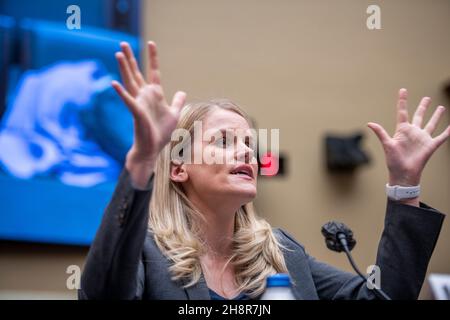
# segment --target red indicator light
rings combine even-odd
[[[279,170],[279,160],[278,156],[272,155],[272,153],[270,152],[266,152],[260,159],[260,174],[264,176],[276,176]]]

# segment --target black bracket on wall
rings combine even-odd
[[[444,86],[444,91],[448,99],[450,99],[450,80],[446,82]]]
[[[361,149],[361,141],[364,136],[362,132],[356,132],[356,133],[348,136],[344,136],[331,134],[326,134],[324,139],[326,160],[326,165],[329,172],[353,172],[358,167],[370,163],[370,158],[366,152]]]

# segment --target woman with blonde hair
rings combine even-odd
[[[283,230],[273,228],[255,213],[252,204],[257,192],[256,182],[258,169],[256,162],[251,121],[241,108],[230,100],[220,99],[185,105],[186,93],[177,91],[170,106],[166,101],[161,84],[156,45],[149,41],[149,73],[146,81],[140,71],[129,45],[122,42],[122,51],[116,54],[124,86],[114,81],[113,86],[126,104],[134,118],[134,142],[127,156],[125,166],[88,255],[79,292],[80,299],[258,299],[264,291],[266,277],[276,273],[288,273],[292,279],[294,296],[298,299],[376,299],[377,295],[357,276],[317,261],[306,253],[305,248]],[[417,299],[443,221],[443,214],[420,202],[417,195],[412,198],[407,196],[388,199],[384,232],[379,244],[376,265],[381,269],[382,289],[394,299]],[[450,136],[450,127],[436,137],[431,138],[445,108],[438,107],[427,125],[422,129],[423,116],[430,103],[430,98],[423,98],[410,124],[406,104],[406,89],[399,91],[396,132],[391,138],[379,124],[368,123],[383,145],[389,172],[389,186],[418,187],[424,166],[433,153]],[[179,140],[170,139],[175,130],[181,130],[183,137],[193,137],[179,149]],[[201,134],[210,133],[210,139],[197,139],[195,125],[202,124]],[[205,155],[213,155],[222,161],[204,161]],[[201,153],[201,162],[191,162],[197,151]]]

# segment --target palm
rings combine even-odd
[[[424,165],[433,152],[432,145],[433,145],[433,141],[432,137],[421,129],[410,124],[401,124],[393,136],[390,143],[387,146],[389,152],[386,152],[386,159],[389,169],[393,171],[403,168],[410,168],[410,170],[415,170],[419,172],[423,170],[422,164]]]
[[[169,106],[162,95],[162,88],[158,85],[146,85],[139,91],[137,96],[135,99],[136,110],[135,123],[135,132],[136,144],[141,142],[144,144],[139,146],[143,151],[144,147],[148,152],[151,152],[150,147],[153,146],[159,151],[169,142],[172,131],[174,130],[177,124],[179,116],[178,110]]]
[[[150,56],[148,77],[148,82],[145,80],[140,71],[131,49],[127,43],[121,43],[122,52],[116,54],[125,88],[121,86],[118,82],[113,82],[113,86],[122,98],[133,115],[134,121],[134,143],[132,147],[133,151],[138,153],[143,157],[154,158],[165,145],[169,142],[171,134],[177,124],[181,110],[185,101],[185,92],[177,92],[174,96],[171,107],[166,101],[162,87],[160,83],[160,76],[156,46],[153,42],[149,42],[149,52]]]
[[[399,93],[399,98],[397,108],[397,126],[394,134],[391,138],[381,125],[374,123],[368,123],[369,127],[375,132],[381,142],[385,152],[387,164],[391,179],[406,185],[415,185],[419,183],[421,174],[427,162],[431,156],[448,137],[450,134],[450,126],[442,133],[434,138],[432,136],[445,109],[441,106],[437,108],[427,125],[422,129],[422,125],[425,112],[429,105],[431,100],[427,97],[422,99],[413,117],[411,124],[408,120],[407,101],[407,93],[405,89],[401,89]]]

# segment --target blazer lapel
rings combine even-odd
[[[298,267],[301,265],[301,262],[297,256],[288,251],[284,253],[286,265],[293,284],[292,289],[294,295],[297,300],[305,300],[301,292],[304,288],[303,281],[300,276],[302,274],[302,270]]]
[[[203,274],[202,274],[198,282],[194,285],[184,289],[187,295],[188,300],[210,300],[210,297],[209,290],[207,286],[206,281],[204,278]]]

